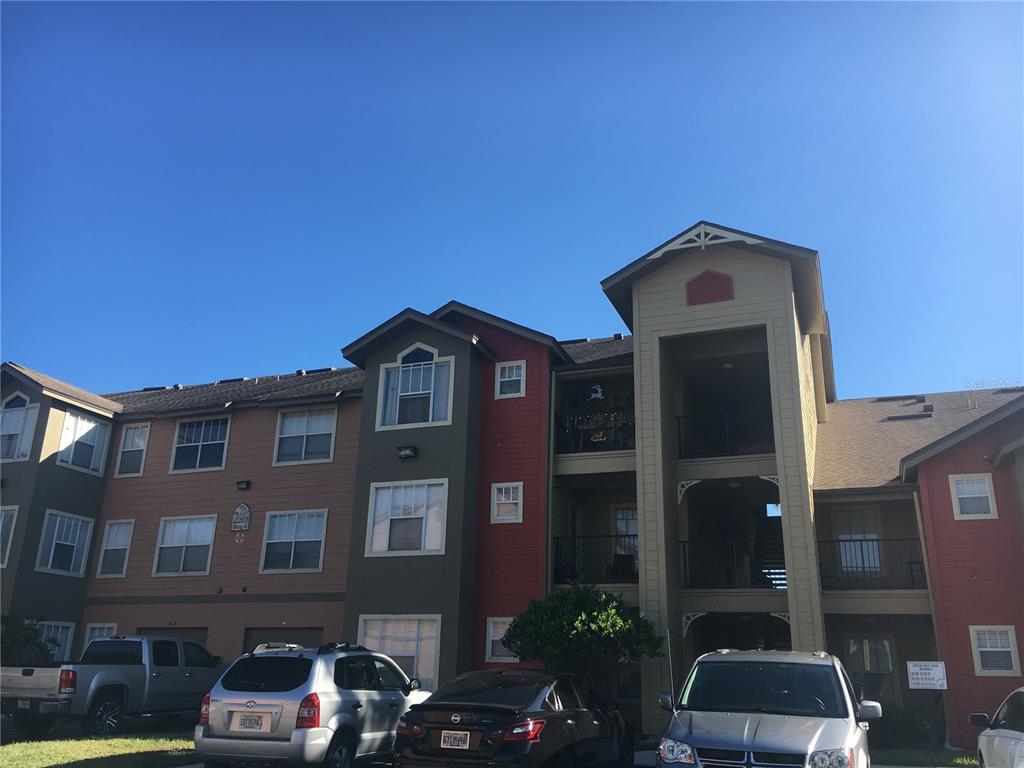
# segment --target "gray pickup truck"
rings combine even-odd
[[[198,714],[204,696],[223,671],[222,661],[197,643],[172,637],[146,636],[116,636],[91,641],[78,663],[37,667],[4,667],[2,671],[0,706],[4,715],[11,715],[20,734],[32,737],[42,736],[58,718],[78,719],[87,733],[111,735],[121,730],[126,716]]]

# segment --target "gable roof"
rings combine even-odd
[[[109,417],[122,410],[121,404],[111,399],[93,393],[25,366],[12,362],[4,362],[0,368],[15,378],[40,387],[43,393],[70,403],[85,406],[91,409],[100,411]]]
[[[431,313],[431,317],[442,321],[456,314],[463,315],[493,326],[499,329],[549,347],[558,359],[566,364],[572,360],[554,337],[457,301],[452,300]]]
[[[860,489],[882,489],[903,486],[901,467],[903,459],[951,435],[1021,397],[1021,392],[1005,389],[987,389],[900,396],[838,400],[828,404],[828,421],[817,426],[814,485],[815,492]],[[926,415],[925,406],[931,406],[931,415]]]
[[[601,287],[628,327],[633,330],[632,284],[640,277],[658,268],[673,258],[684,254],[695,247],[704,250],[708,247],[725,244],[756,253],[786,260],[791,264],[798,315],[803,333],[824,334],[827,329],[824,313],[824,300],[817,251],[701,220],[601,281]]]
[[[365,365],[366,355],[371,348],[410,323],[420,324],[467,342],[489,357],[494,357],[489,348],[474,335],[447,323],[441,321],[411,308],[406,308],[341,349],[343,356],[361,368]]]

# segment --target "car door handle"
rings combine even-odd
[[[362,708],[363,708],[363,704],[360,702],[356,702],[352,704],[352,709],[354,710],[358,710]]]
[[[184,676],[187,678],[191,678],[193,673],[185,671]]]
[[[566,724],[571,727],[575,727],[576,723],[575,721],[571,719],[566,719]]]
[[[397,706],[397,701],[393,699],[392,699],[389,704],[389,708],[396,708]]]
[[[151,676],[154,678],[162,677],[162,673],[158,671],[154,671]]]
[[[599,726],[600,724],[601,723],[597,720],[594,720],[592,721],[595,726]]]

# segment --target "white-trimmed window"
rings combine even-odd
[[[83,651],[94,640],[107,638],[116,635],[117,631],[117,624],[113,623],[90,623],[86,625],[86,634],[83,646]]]
[[[970,630],[976,676],[1020,676],[1021,673],[1015,629],[1013,625],[971,625]]]
[[[27,396],[19,391],[7,397],[0,408],[0,461],[26,461],[30,455],[40,404],[32,404]]]
[[[949,479],[955,519],[993,519],[998,517],[991,474],[987,473],[980,474],[962,474],[950,475]]]
[[[518,481],[513,483],[496,483],[491,485],[491,523],[521,523],[523,519],[523,483]]]
[[[125,574],[134,526],[134,520],[116,520],[107,522],[105,529],[103,543],[97,568],[97,578],[123,577]]]
[[[425,554],[444,554],[447,502],[447,479],[371,484],[369,520],[366,551],[367,556]]]
[[[298,511],[267,512],[261,572],[286,572],[321,571],[324,545],[327,509]]]
[[[177,426],[175,445],[172,454],[171,473],[219,470],[224,469],[230,421],[228,417],[213,418],[179,422]]]
[[[122,437],[115,477],[139,476],[143,474],[146,453],[150,428],[149,422],[142,424],[126,424],[122,430]]]
[[[495,399],[500,399],[524,397],[526,393],[526,360],[500,362],[495,365]]]
[[[155,576],[180,575],[207,575],[209,571],[217,517],[213,516],[176,517],[161,518],[158,543],[153,572]]]
[[[65,414],[57,459],[58,463],[67,467],[95,474],[102,474],[110,428],[110,424],[99,417],[72,410],[68,410]]]
[[[282,411],[279,415],[276,447],[274,465],[301,463],[326,462],[332,460],[337,409],[333,407],[295,411]]]
[[[13,534],[18,510],[18,505],[8,506],[0,507],[0,567],[6,567],[13,538]]]
[[[514,663],[519,659],[506,648],[503,642],[503,638],[511,623],[513,617],[488,617],[487,622],[487,635],[486,662],[505,662]]]
[[[40,540],[36,571],[66,575],[83,576],[93,522],[92,519],[48,509],[45,514],[42,533]]]
[[[437,350],[418,343],[401,354],[396,362],[382,365],[379,386],[377,429],[392,429],[419,426],[451,424],[453,357],[438,357]]]
[[[48,645],[52,660],[59,662],[65,662],[70,661],[72,639],[75,625],[69,622],[47,621],[40,621],[35,624],[40,633],[41,640]]]
[[[435,690],[438,679],[440,616],[436,615],[360,615],[358,642],[388,656],[398,664],[408,677],[420,679],[424,690]]]

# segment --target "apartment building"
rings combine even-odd
[[[508,621],[546,591],[575,583],[596,584],[638,605],[666,637],[664,657],[603,670],[599,683],[646,733],[659,733],[665,718],[654,702],[659,691],[678,687],[696,655],[720,647],[828,650],[840,656],[866,697],[880,699],[892,714],[873,728],[878,738],[951,738],[964,747],[974,738],[964,713],[991,709],[1004,692],[1018,685],[1024,604],[1016,593],[1024,560],[1024,390],[1011,388],[838,400],[817,252],[702,221],[630,263],[600,283],[630,333],[564,341],[456,301],[429,313],[407,308],[343,347],[354,367],[110,394],[100,398],[59,382],[29,387],[47,377],[4,364],[4,542],[36,549],[48,508],[94,520],[83,547],[79,588],[63,612],[34,600],[38,568],[26,560],[16,567],[23,581],[4,580],[4,611],[79,626],[68,647],[99,633],[158,630],[200,639],[226,657],[267,638],[311,644],[341,636],[381,648],[429,686],[468,669],[519,663],[500,642]],[[105,422],[109,456],[87,473],[68,471],[33,439],[27,443],[5,403],[58,407],[48,434],[60,435],[68,398]],[[72,493],[82,507],[45,499],[41,484],[19,478],[43,471],[49,459],[58,482],[91,481],[94,494]],[[945,660],[948,691],[922,688],[907,663]]]

